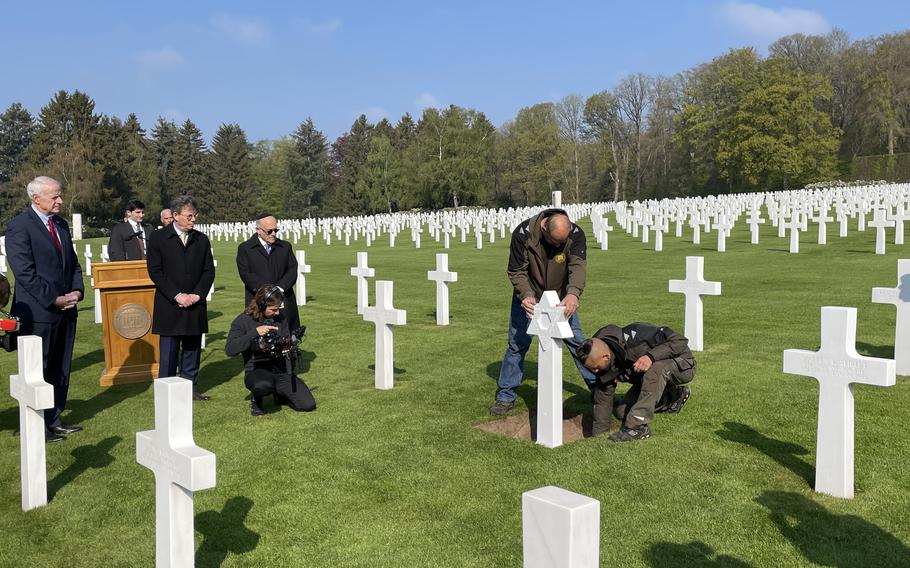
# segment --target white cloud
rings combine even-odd
[[[337,18],[333,18],[328,20],[320,22],[315,22],[311,20],[303,20],[303,28],[306,34],[314,37],[325,38],[331,36],[341,28],[343,24],[342,20]]]
[[[219,32],[233,40],[243,44],[261,46],[267,42],[269,35],[267,28],[262,22],[254,19],[232,16],[225,14],[216,14],[211,19],[212,26]]]
[[[430,108],[441,109],[443,105],[440,102],[436,97],[429,93],[425,92],[416,99],[415,103],[420,110],[425,110],[423,109]]]
[[[720,13],[724,21],[734,28],[756,38],[770,40],[796,33],[818,35],[830,32],[831,26],[823,15],[815,11],[797,8],[771,8],[752,3],[741,2],[737,0],[732,0],[720,6]]]
[[[184,63],[184,58],[181,53],[169,47],[165,47],[157,50],[143,50],[138,54],[137,59],[140,65],[147,69],[168,69],[176,67]]]

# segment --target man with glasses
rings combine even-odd
[[[202,334],[208,332],[207,309],[205,297],[213,283],[215,272],[210,241],[204,234],[194,230],[196,218],[196,202],[191,196],[182,195],[174,198],[171,204],[174,220],[172,224],[156,231],[149,238],[147,254],[148,273],[156,287],[152,331],[159,336],[160,359],[159,364],[159,377],[179,376],[193,381],[193,400],[207,400],[211,397],[198,392],[198,379]]]
[[[264,286],[278,286],[284,296],[284,307],[280,310],[292,331],[300,326],[300,320],[293,288],[296,282],[298,265],[292,246],[287,242],[278,238],[277,218],[273,215],[267,212],[255,219],[255,234],[249,239],[239,245],[236,258],[238,271],[245,286],[245,305],[249,305],[257,290]]]

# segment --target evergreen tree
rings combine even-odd
[[[213,222],[238,221],[249,219],[255,203],[256,196],[252,186],[252,168],[251,147],[242,128],[235,123],[221,125],[213,138],[212,153],[210,159],[212,179],[211,189],[208,193],[208,207],[205,214],[211,217]]]
[[[24,207],[27,201],[25,192],[14,185],[12,181],[25,159],[25,155],[31,142],[35,127],[34,120],[29,112],[19,103],[13,103],[0,117],[0,227],[5,226],[8,221]]]
[[[209,171],[208,160],[209,156],[202,133],[191,120],[187,119],[178,131],[176,140],[174,158],[168,181],[171,195],[191,195],[195,197],[201,212],[207,213],[211,211],[211,177]]]
[[[35,128],[35,123],[31,113],[16,101],[0,116],[0,183],[8,182],[13,178],[24,159],[27,150],[31,143]]]
[[[289,171],[291,159],[294,152],[294,143],[286,137],[276,140],[261,140],[253,145],[251,154],[252,158],[252,182],[256,192],[255,211],[259,213],[266,212],[283,212],[291,216],[297,216],[286,211],[286,200],[291,188],[291,180]]]
[[[287,169],[290,186],[285,198],[285,210],[288,217],[301,218],[315,215],[323,204],[328,189],[329,179],[329,160],[327,140],[323,133],[316,129],[312,120],[309,116],[291,136],[293,147],[288,157]]]
[[[177,152],[178,130],[174,122],[159,117],[152,131],[152,139],[151,144],[154,154],[155,165],[158,181],[158,192],[162,208],[167,207],[172,197],[177,195],[172,188],[172,175]]]
[[[367,183],[362,171],[367,161],[373,127],[362,114],[353,124],[349,132],[338,138],[331,148],[332,185],[330,198],[326,204],[326,213],[333,214],[359,215],[366,212],[368,208]]]

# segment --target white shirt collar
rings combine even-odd
[[[275,245],[270,245],[266,242],[259,236],[257,234],[257,240],[258,238],[260,244],[264,249],[268,250]]]
[[[39,218],[45,226],[47,226],[50,216],[44,214],[37,209],[33,203],[31,206],[33,210],[38,216]]]

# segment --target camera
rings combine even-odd
[[[301,326],[292,331],[290,335],[282,336],[272,330],[259,338],[259,349],[265,355],[271,358],[280,358],[289,355],[300,343],[305,336],[306,330],[306,326]]]

